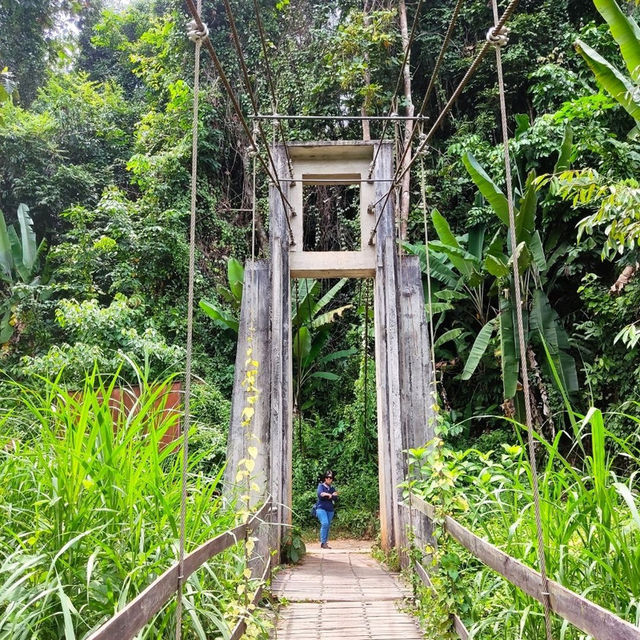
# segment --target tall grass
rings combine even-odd
[[[87,378],[81,392],[68,391],[58,380],[43,380],[39,389],[13,385],[15,408],[0,415],[0,639],[72,639],[84,637],[112,615],[176,560],[179,531],[181,460],[177,446],[160,446],[163,434],[180,418],[175,411],[165,412],[157,405],[165,383],[151,386],[145,382],[134,412],[113,411],[105,401],[119,382],[117,375],[105,380],[95,372]],[[227,637],[245,559],[240,549],[218,556],[190,579],[186,587],[185,637]],[[190,458],[186,531],[188,549],[234,525],[234,511],[224,508],[217,491],[220,478],[191,474],[206,451]],[[167,606],[145,630],[141,638],[170,637],[174,626],[172,605]]]
[[[558,433],[553,443],[538,438],[541,465],[539,467],[542,516],[548,576],[635,624],[640,624],[640,516],[638,510],[637,470],[640,469],[640,451],[629,440],[622,441],[606,429],[603,413],[593,407],[584,417],[571,414],[573,447],[568,452],[563,444],[569,440],[569,434]],[[436,474],[444,469],[455,481],[450,493],[466,500],[467,511],[451,514],[507,553],[536,568],[536,526],[531,488],[531,468],[525,453],[524,426],[515,424],[519,444],[486,454],[471,449],[464,452],[445,451],[439,454],[424,453],[422,470],[425,479],[418,485],[427,499],[438,501],[438,489],[432,479],[435,464]],[[452,541],[447,543],[459,560],[460,577],[451,589],[463,592],[468,606],[467,622],[474,638],[532,639],[544,638],[544,627],[540,605],[472,558]],[[586,637],[581,632],[558,619],[554,621],[556,638],[577,639]],[[615,465],[623,461],[626,475],[621,477]],[[448,500],[448,505],[464,504],[465,500]]]

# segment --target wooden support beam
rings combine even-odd
[[[400,376],[403,450],[423,446],[435,436],[434,385],[430,354],[431,348],[425,306],[420,264],[418,256],[401,256],[400,261],[400,290],[399,330],[400,340]],[[407,477],[406,457],[402,476]]]
[[[436,401],[433,396],[434,386],[432,376],[430,340],[425,310],[421,268],[418,256],[400,256],[398,270],[399,294],[399,346],[400,404],[402,435],[401,451],[422,446],[434,437],[434,425],[435,415],[433,407]],[[409,543],[407,535],[413,524],[407,510],[400,510],[400,526],[401,536],[399,543],[402,548],[407,548]],[[407,478],[409,470],[407,457],[405,453],[401,459],[402,468],[401,477]],[[400,558],[407,563],[409,558]]]
[[[379,201],[374,215],[379,219],[376,240],[376,270],[374,312],[375,318],[378,432],[381,539],[383,548],[390,549],[400,541],[399,501],[398,485],[403,479],[401,473],[402,447],[399,380],[398,313],[396,267],[397,257],[392,199],[384,199],[388,184],[386,180],[392,176],[392,146],[382,142],[374,174],[376,199]]]
[[[375,252],[371,246],[369,251],[362,251],[346,252],[338,251],[316,252],[290,252],[290,270],[292,278],[340,278],[344,277],[361,278],[367,278],[375,276],[376,262]]]

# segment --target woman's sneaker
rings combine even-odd
[[[326,543],[322,543],[321,546],[321,548],[326,549],[331,549],[331,547]]]

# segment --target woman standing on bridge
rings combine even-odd
[[[334,475],[331,470],[327,470],[324,475],[323,482],[319,483],[317,490],[317,496],[316,515],[321,524],[320,531],[320,538],[321,548],[330,549],[328,543],[328,539],[331,522],[334,515],[335,501],[338,496],[338,492],[332,485]]]

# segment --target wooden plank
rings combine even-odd
[[[123,609],[87,638],[87,640],[130,640],[159,612],[172,595],[176,593],[178,588],[178,564],[176,563],[162,574]],[[271,503],[266,503],[252,518],[249,523],[240,525],[206,542],[184,558],[184,581],[213,556],[235,544],[243,538],[247,530],[252,531],[266,515],[271,508]]]
[[[597,640],[640,640],[640,629],[609,611],[561,585],[553,580],[549,580],[549,598],[552,611]],[[544,597],[541,577],[539,572],[525,565],[478,536],[449,516],[445,516],[444,527],[447,533],[469,551],[472,555],[504,577],[511,583],[538,601],[543,602]],[[433,519],[434,507],[416,497],[412,497],[412,505],[427,517]]]
[[[401,548],[404,529],[399,510],[399,503],[401,499],[401,492],[400,485],[404,480],[405,457],[402,434],[401,402],[400,395],[400,357],[398,315],[398,291],[396,273],[396,244],[394,236],[377,240],[384,243],[383,253],[385,262],[383,273],[386,303],[385,313],[386,319],[385,323],[387,354],[387,394],[391,455],[391,480],[393,494],[393,513],[394,543],[396,547]]]
[[[402,451],[424,445],[434,437],[434,404],[430,341],[425,310],[421,268],[418,256],[401,256],[398,261],[398,278],[400,293],[398,299],[400,402]],[[407,548],[409,544],[406,534],[413,524],[410,512],[401,509],[399,513],[401,538],[400,543],[401,548]],[[401,465],[400,478],[407,478],[409,469],[407,455],[403,454],[399,461]],[[400,558],[404,565],[410,561],[403,553]]]
[[[393,440],[393,411],[390,400],[390,378],[393,374],[389,370],[389,330],[394,331],[394,327],[389,327],[386,272],[390,269],[394,270],[393,253],[390,257],[385,248],[385,238],[394,239],[393,213],[390,200],[383,211],[381,207],[388,184],[382,181],[392,174],[392,151],[389,145],[383,145],[379,151],[374,175],[379,181],[375,183],[375,195],[377,200],[381,200],[376,207],[376,219],[379,219],[376,241],[376,275],[374,291],[375,354],[377,397],[379,480],[381,546],[388,551],[396,544],[395,538],[397,510],[396,488],[392,471],[396,446]]]
[[[399,319],[401,341],[400,346],[401,405],[403,429],[403,449],[419,447],[430,441],[435,436],[434,389],[434,382],[430,356],[431,348],[424,299],[420,262],[418,256],[402,256],[400,260],[400,283],[401,289]],[[408,471],[406,465],[404,469],[405,477]]]

